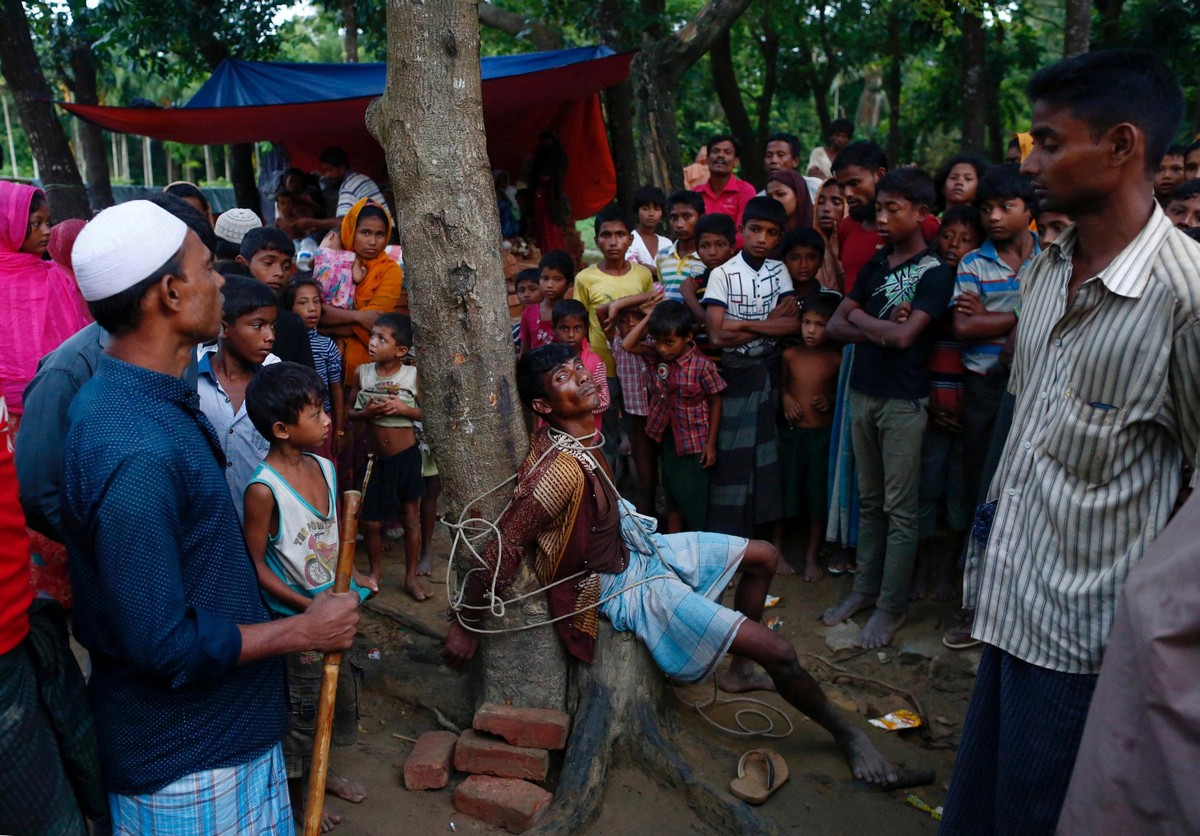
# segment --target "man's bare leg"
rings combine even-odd
[[[825,522],[809,521],[809,535],[805,559],[804,581],[813,582],[821,580],[824,574],[819,565],[818,558],[821,545],[824,539]]]
[[[750,540],[738,569],[740,576],[735,592],[734,608],[752,622],[761,623],[766,598],[777,567],[781,561],[779,553],[773,545],[763,540]],[[735,656],[728,670],[717,677],[718,687],[725,691],[736,693],[758,690],[775,690],[775,684],[769,675],[755,670],[754,662],[734,651]]]
[[[855,726],[829,702],[817,682],[800,665],[794,648],[785,638],[759,623],[747,619],[739,628],[730,651],[762,666],[774,682],[779,693],[793,706],[827,730],[842,749],[855,777],[871,783],[884,784],[894,782],[897,776],[893,766],[873,745],[862,730]]]

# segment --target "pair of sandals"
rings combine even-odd
[[[753,805],[761,805],[789,779],[789,769],[787,763],[779,753],[769,749],[760,748],[749,750],[742,755],[737,766],[737,777],[730,782],[730,792],[736,797]]]

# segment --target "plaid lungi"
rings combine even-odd
[[[601,599],[619,593],[599,607],[617,631],[632,631],[644,642],[660,669],[671,679],[684,683],[698,682],[710,673],[728,650],[745,616],[716,602],[739,565],[749,542],[744,538],[706,532],[694,532],[666,535],[654,533],[635,539],[624,525],[623,534],[630,551],[629,562],[622,574],[601,574]],[[640,581],[660,575],[668,576],[635,586]]]
[[[275,744],[266,752],[243,765],[202,771],[185,776],[154,792],[140,795],[109,794],[113,831],[116,836],[151,834],[158,836],[293,836],[294,826],[286,782],[286,773],[281,744]]]

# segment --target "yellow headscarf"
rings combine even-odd
[[[1015,136],[1019,143],[1021,160],[1023,162],[1032,150],[1033,144],[1033,139],[1031,133],[1016,133]]]
[[[367,272],[362,281],[356,285],[354,306],[356,310],[375,310],[385,313],[395,311],[403,294],[403,271],[399,264],[382,249],[380,254],[366,263]],[[342,220],[340,235],[343,247],[348,251],[352,251],[359,216],[365,207],[372,206],[382,211],[386,219],[386,240],[390,240],[392,229],[392,218],[385,207],[364,197],[356,203]],[[369,361],[367,346],[370,336],[370,330],[357,325],[353,327],[355,337],[347,341],[345,356],[345,381],[353,381],[359,365]]]

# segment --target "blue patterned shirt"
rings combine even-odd
[[[93,671],[89,686],[106,785],[110,792],[133,794],[149,793],[193,772],[247,763],[280,740],[287,724],[283,662],[279,657],[238,667],[242,639],[237,625],[269,622],[224,474],[224,458],[214,429],[201,412],[197,394],[181,379],[134,366],[105,355],[71,406],[64,461],[62,515],[68,541],[76,637],[91,654]]]

